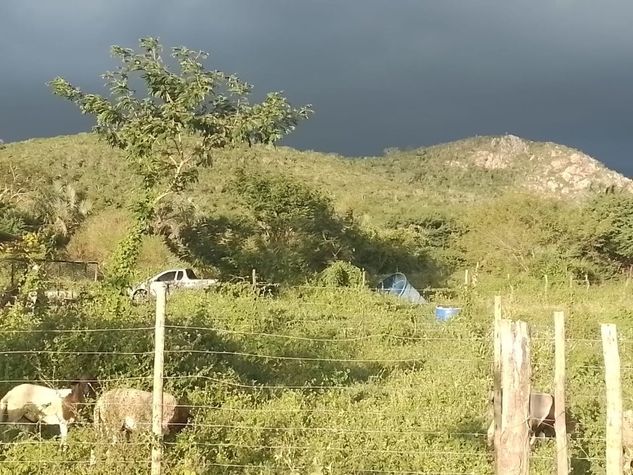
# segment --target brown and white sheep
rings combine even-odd
[[[69,424],[73,423],[77,420],[79,406],[84,402],[86,397],[93,391],[92,380],[82,379],[72,383],[69,389],[58,389],[27,383],[18,385],[10,390],[0,401],[0,422],[14,424],[31,424],[42,423],[52,425],[58,425],[61,438],[61,445],[65,447]]]
[[[97,401],[94,410],[94,424],[96,429],[109,436],[116,442],[118,433],[124,432],[127,440],[131,432],[147,432],[152,430],[152,403],[153,396],[151,392],[130,388],[120,388],[110,390],[102,394]],[[184,406],[171,394],[163,392],[163,409],[162,434],[166,435],[177,432],[186,425],[190,416],[188,408]]]

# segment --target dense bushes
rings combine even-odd
[[[465,267],[477,267],[480,273],[502,276],[510,275],[541,279],[545,274],[554,279],[587,276],[593,281],[608,279],[633,264],[633,253],[630,236],[633,228],[633,198],[623,194],[598,195],[584,202],[571,202],[525,194],[511,193],[461,209],[426,207],[414,218],[401,217],[381,226],[364,223],[350,211],[345,214],[336,212],[333,199],[299,181],[272,173],[247,173],[242,171],[237,174],[225,192],[231,194],[234,206],[232,212],[213,214],[175,203],[166,215],[159,215],[158,230],[171,253],[155,238],[146,238],[139,265],[147,273],[178,262],[186,262],[207,274],[217,275],[223,279],[248,278],[253,267],[263,280],[281,283],[295,283],[310,280],[334,261],[345,261],[366,270],[370,281],[383,274],[399,271],[406,272],[417,286],[442,286]],[[112,210],[97,214],[81,226],[68,245],[68,255],[74,258],[104,260],[122,235],[130,221],[123,212]]]
[[[597,195],[587,204],[586,219],[590,227],[586,232],[588,244],[605,259],[622,266],[630,266],[633,262],[633,196],[627,193],[608,193]]]
[[[608,279],[624,266],[629,264],[631,244],[626,235],[633,229],[631,214],[633,199],[624,195],[599,195],[585,202],[569,202],[556,199],[515,193],[473,207],[465,211],[464,220],[467,230],[460,243],[470,266],[479,265],[482,271],[498,275],[512,274],[540,278],[544,275],[563,278],[571,275],[579,277],[588,274],[592,280]]]
[[[490,299],[483,286],[473,292],[459,317],[444,324],[433,322],[433,306],[414,306],[359,288],[331,288],[299,287],[283,292],[278,298],[258,297],[237,287],[209,293],[176,293],[169,299],[166,342],[166,389],[195,405],[193,425],[167,443],[164,463],[170,473],[235,473],[236,464],[240,473],[354,473],[362,470],[491,473],[492,455],[485,445],[487,395],[491,382]],[[65,307],[52,307],[33,313],[16,308],[3,311],[0,321],[0,343],[7,354],[0,361],[0,393],[4,393],[17,379],[55,381],[74,378],[78,373],[93,372],[103,380],[104,387],[129,386],[151,388],[153,337],[153,306],[135,305],[105,291],[97,291],[93,299]],[[568,408],[582,423],[570,442],[572,463],[580,473],[603,473],[604,421],[603,378],[600,347],[592,343],[599,337],[599,323],[607,312],[625,340],[633,337],[630,321],[631,298],[618,287],[578,288],[571,304],[567,289],[547,295],[554,302],[567,303],[572,318],[568,319]],[[65,473],[147,473],[150,443],[139,437],[127,449],[117,447],[95,467],[87,467],[91,449],[106,450],[91,427],[72,427],[69,453],[60,453],[54,440],[23,435],[21,443],[0,446],[0,473],[36,473],[40,467],[39,459]],[[532,331],[533,385],[540,390],[550,390],[552,378],[551,313],[532,292],[517,288],[512,298],[503,299],[507,317],[527,320]],[[532,465],[535,474],[553,473],[555,443],[537,443]],[[630,377],[625,374],[624,399],[631,397]],[[15,441],[16,431],[3,435],[3,442]],[[623,365],[631,365],[629,353],[622,351]]]

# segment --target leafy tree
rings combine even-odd
[[[586,221],[590,223],[585,236],[584,242],[590,245],[606,258],[627,266],[633,265],[633,197],[626,193],[608,193],[595,196],[587,205]]]
[[[258,269],[268,277],[277,281],[287,281],[322,269],[334,259],[348,259],[351,253],[345,237],[347,228],[350,223],[336,215],[331,202],[326,196],[300,182],[278,175],[247,172],[242,170],[237,173],[232,186],[253,222],[255,233],[251,241],[250,255],[259,257],[254,260]]]
[[[565,276],[569,269],[563,268],[562,264],[571,260],[575,256],[574,241],[567,218],[573,211],[573,207],[562,202],[521,193],[510,193],[502,197],[470,209],[465,219],[468,229],[461,242],[471,263],[478,262],[483,270],[488,271],[534,274],[539,277],[545,273],[552,274],[558,271]],[[554,264],[560,268],[553,270]]]
[[[134,173],[142,178],[144,195],[135,208],[136,223],[113,257],[109,270],[111,282],[120,286],[127,284],[143,235],[151,231],[152,220],[161,201],[171,194],[183,192],[191,183],[197,180],[199,168],[210,166],[214,149],[245,143],[260,143],[273,144],[293,130],[302,118],[307,118],[311,112],[310,106],[294,108],[280,92],[269,93],[261,103],[252,103],[249,98],[253,87],[236,77],[217,70],[206,70],[203,62],[208,57],[206,53],[182,47],[173,47],[169,58],[164,59],[162,47],[156,38],[141,38],[138,51],[118,46],[112,46],[112,54],[122,63],[118,68],[103,75],[109,90],[109,97],[84,92],[60,76],[49,82],[53,93],[74,102],[83,113],[95,116],[96,122],[94,130],[112,146],[123,150],[125,158]],[[145,85],[144,97],[139,97],[134,87],[137,83]]]

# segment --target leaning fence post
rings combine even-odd
[[[528,426],[531,383],[530,347],[527,323],[521,321],[515,322],[503,319],[501,324],[502,384],[502,416],[500,445],[496,455],[496,467],[498,475],[529,475],[529,435]]]
[[[606,402],[607,406],[606,429],[606,475],[621,475],[623,467],[622,426],[622,397],[620,367],[620,359],[618,349],[616,325],[611,324],[601,324],[601,330],[605,368]]]
[[[493,404],[494,416],[493,420],[494,428],[494,442],[495,454],[500,447],[501,425],[502,396],[501,391],[501,349],[500,326],[502,317],[501,296],[495,296],[494,301],[494,372]]]
[[[555,374],[554,389],[555,429],[557,452],[557,459],[558,475],[567,475],[569,472],[569,465],[567,441],[566,422],[565,395],[565,317],[562,311],[554,312],[555,336]]]
[[[151,460],[151,475],[161,475],[162,451],[162,432],[163,410],[163,379],[164,357],[165,325],[166,301],[166,286],[162,283],[156,286],[156,296],[155,341],[153,389],[152,430],[154,437]]]

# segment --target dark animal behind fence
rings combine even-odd
[[[553,394],[538,392],[531,392],[530,396],[529,419],[528,423],[530,436],[530,443],[532,446],[537,438],[555,437],[555,400]],[[487,433],[488,444],[492,446],[494,439],[494,415],[493,411],[494,403],[494,398],[492,392],[490,397],[492,421]],[[568,432],[572,431],[576,428],[571,416],[567,413],[566,422]]]

